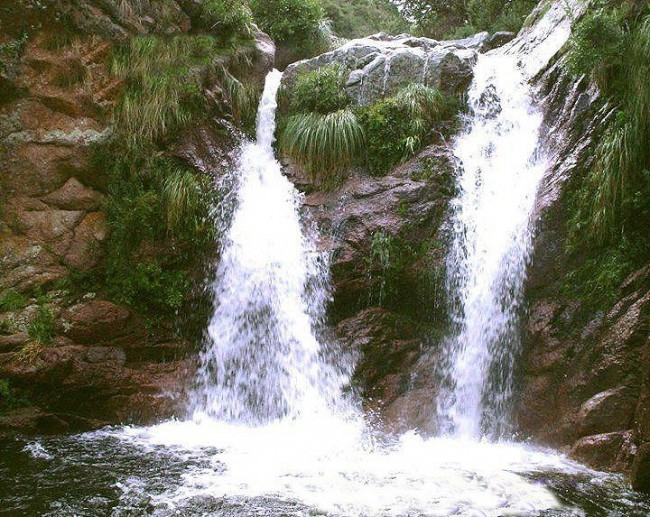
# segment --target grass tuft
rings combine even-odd
[[[364,143],[364,132],[353,111],[348,108],[323,115],[316,113],[300,113],[289,118],[283,133],[280,145],[283,152],[297,162],[314,179],[320,179],[323,184],[332,185],[339,181],[343,173],[347,171],[353,162],[361,153]]]

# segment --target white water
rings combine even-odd
[[[117,482],[124,508],[146,507],[155,514],[213,514],[216,515],[466,516],[528,515],[562,507],[547,485],[533,479],[553,479],[557,475],[579,476],[596,485],[608,479],[553,452],[515,443],[490,443],[460,438],[424,439],[413,432],[390,438],[368,427],[360,413],[340,393],[347,384],[350,365],[336,349],[319,337],[318,328],[327,296],[326,263],[316,251],[299,215],[299,197],[273,156],[275,97],[281,76],[276,71],[269,76],[259,114],[258,142],[244,144],[236,173],[235,209],[222,242],[223,250],[214,288],[217,299],[202,360],[192,419],[178,423],[176,420],[148,428],[123,428],[92,433],[80,438],[97,444],[118,437],[121,443],[135,447],[149,458],[171,454],[181,473],[171,481],[134,475]],[[483,131],[482,140],[470,132],[459,141],[458,149],[467,162],[465,169],[479,173],[478,167],[467,167],[471,158],[496,164],[522,162],[534,145],[537,116],[515,71],[505,62],[481,61],[471,103],[477,108],[480,86],[492,82],[491,75],[498,71],[497,88],[507,88],[514,97],[503,103],[502,126],[478,111],[474,127]],[[537,171],[523,178],[505,166],[501,175],[484,179],[494,197],[495,215],[478,209],[466,212],[461,221],[476,221],[476,249],[491,259],[469,285],[485,285],[479,293],[488,293],[502,266],[509,271],[526,259],[504,260],[490,245],[518,246],[529,200],[525,195],[513,205],[500,189],[533,192]],[[522,116],[522,105],[527,107],[516,131],[523,135],[515,139],[507,125],[516,123],[509,117]],[[476,176],[463,176],[464,192],[481,197],[470,185]],[[494,145],[503,151],[484,156],[485,146]],[[495,231],[489,220],[497,223],[505,235]],[[508,319],[496,310],[491,316]],[[462,272],[471,270],[469,260]]]
[[[438,417],[443,431],[466,438],[501,437],[508,432],[509,403],[512,393],[514,364],[519,348],[518,326],[522,292],[531,246],[531,220],[537,189],[548,165],[538,149],[542,113],[533,105],[529,88],[513,56],[491,53],[480,57],[475,69],[475,77],[469,93],[471,121],[455,145],[455,154],[461,160],[458,198],[453,201],[453,244],[447,261],[449,294],[452,300],[452,334],[446,341],[444,371],[446,388],[441,390],[438,400]]]
[[[300,196],[282,172],[273,152],[275,125],[276,97],[282,74],[276,70],[269,74],[259,110],[256,142],[243,145],[235,175],[236,208],[222,242],[222,250],[214,287],[215,308],[211,321],[198,375],[199,384],[194,402],[195,418],[206,417],[257,425],[284,417],[296,417],[309,413],[328,412],[342,405],[341,392],[347,377],[348,364],[338,355],[339,364],[333,365],[334,354],[320,343],[316,335],[327,297],[327,265],[324,257],[315,250],[314,242],[303,231],[299,214]]]

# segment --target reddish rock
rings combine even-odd
[[[119,344],[121,346],[129,346],[136,345],[145,340],[146,336],[144,327],[137,317],[126,308],[107,301],[97,300],[71,307],[62,317],[68,324],[64,325],[65,335],[77,343],[87,345]]]
[[[610,471],[616,471],[627,470],[632,458],[633,449],[632,440],[632,436],[630,431],[623,431],[619,432],[608,433],[585,437],[576,442],[571,449],[571,455],[578,460],[596,469]]]
[[[103,197],[100,193],[85,186],[75,178],[70,178],[65,184],[55,191],[41,198],[43,202],[62,210],[96,210],[99,206]]]
[[[63,263],[72,268],[82,270],[89,270],[96,266],[101,259],[103,253],[102,244],[107,236],[106,217],[103,212],[93,212],[86,215],[79,225],[75,228],[74,235],[67,250]]]

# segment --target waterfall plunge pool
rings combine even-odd
[[[172,421],[151,427],[122,427],[66,437],[45,437],[34,440],[17,439],[3,445],[0,467],[0,498],[3,514],[26,515],[119,515],[316,516],[432,516],[565,515],[569,516],[646,515],[650,512],[650,499],[629,490],[624,477],[592,471],[553,451],[512,443],[485,443],[443,438],[422,439],[413,432],[393,438],[370,432],[362,422],[327,416],[297,420],[287,419],[259,427],[238,426],[208,419],[180,422]]]

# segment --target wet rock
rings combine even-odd
[[[637,449],[632,468],[631,479],[633,488],[643,492],[650,493],[650,443],[645,443]]]
[[[437,88],[449,94],[461,94],[465,92],[473,76],[473,68],[482,39],[478,37],[454,41],[440,42],[425,38],[415,38],[408,36],[391,37],[386,35],[376,35],[368,38],[350,41],[338,49],[309,60],[301,61],[288,67],[283,78],[283,84],[291,85],[298,75],[334,63],[342,65],[347,71],[346,89],[351,98],[361,105],[369,104],[387,95],[393,94],[407,84],[418,83]]]
[[[631,461],[633,449],[631,431],[623,431],[621,432],[616,432],[584,437],[574,444],[570,451],[571,455],[580,461],[592,467],[600,470],[615,471],[626,470]]]
[[[482,41],[480,48],[482,52],[487,52],[494,49],[502,46],[508,43],[514,39],[516,35],[511,32],[501,31],[495,33]]]
[[[578,429],[578,434],[584,436],[628,429],[631,425],[636,405],[636,399],[632,394],[630,389],[626,387],[619,387],[599,393],[588,400],[581,406],[576,417]]]

